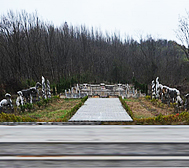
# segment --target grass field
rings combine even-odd
[[[71,115],[75,113],[76,111],[82,104],[83,99],[67,99],[53,98],[48,101],[49,102],[42,101],[40,102],[40,106],[36,103],[34,103],[30,109],[27,108],[23,110],[19,110],[15,108],[14,113],[4,113],[0,114],[0,122],[54,122],[67,121]]]
[[[47,122],[51,121],[55,121],[59,119],[64,118],[65,114],[67,113],[76,105],[82,100],[78,99],[55,99],[47,105],[47,106],[43,108],[39,108],[36,110],[29,112],[25,112],[21,114],[21,116],[34,118],[35,119],[38,121],[43,121]]]

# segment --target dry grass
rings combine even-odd
[[[135,98],[130,98],[125,100],[128,105],[131,109],[133,113],[134,117],[139,119],[141,118],[145,118],[154,117],[160,114],[164,115],[168,115],[174,113],[174,108],[168,107],[167,105],[163,104],[159,101],[156,105],[151,102],[150,100],[146,100],[145,98],[133,99]]]
[[[79,99],[58,99],[54,100],[50,103],[44,108],[39,108],[31,112],[26,112],[20,115],[22,116],[34,118],[41,122],[42,121],[46,122],[55,121],[58,119],[63,118],[68,111],[70,110],[77,104],[82,100]]]

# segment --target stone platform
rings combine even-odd
[[[76,113],[69,121],[132,121],[132,119],[125,110],[122,106],[122,105],[118,98],[89,98],[85,103]]]

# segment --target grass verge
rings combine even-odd
[[[132,119],[134,117],[133,113],[129,106],[127,104],[122,98],[123,97],[119,96],[119,99],[122,104],[122,105],[126,111],[130,116]]]
[[[67,122],[83,104],[87,99],[89,97],[85,97],[81,99],[64,99],[56,98],[49,101],[48,102],[40,103],[40,107],[39,104],[33,104],[32,109],[24,109],[24,113],[23,111],[17,112],[15,114],[1,113],[0,116],[0,122]]]

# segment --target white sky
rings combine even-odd
[[[18,11],[25,10],[29,13],[37,11],[40,18],[45,21],[47,20],[51,22],[56,26],[60,26],[62,24],[66,21],[68,25],[73,24],[71,25],[77,26],[84,25],[90,29],[93,26],[95,29],[99,29],[104,32],[106,31],[110,33],[120,33],[121,37],[124,38],[128,35],[133,37],[136,41],[141,34],[144,38],[148,34],[155,38],[160,38],[170,40],[175,40],[178,42],[174,30],[176,30],[178,26],[178,20],[179,16],[186,16],[186,11],[189,11],[189,0],[0,0],[0,15],[6,14],[8,10]]]

